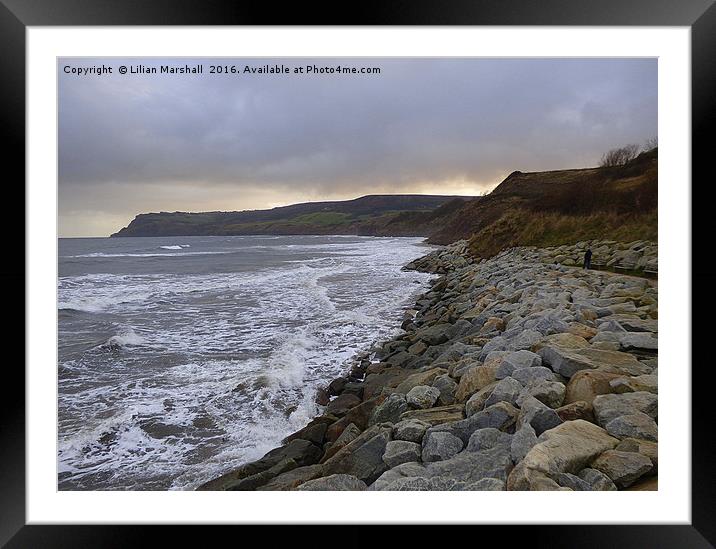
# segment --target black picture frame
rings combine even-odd
[[[691,28],[692,64],[692,179],[705,185],[713,180],[711,136],[716,116],[716,11],[713,0],[516,0],[386,1],[365,1],[351,5],[284,3],[278,6],[267,3],[241,3],[219,0],[0,0],[0,67],[2,127],[6,138],[3,163],[7,192],[15,187],[17,194],[10,209],[18,216],[24,216],[25,200],[18,181],[25,181],[25,30],[29,26],[140,25],[343,25],[558,25],[581,26],[686,26]],[[508,526],[510,543],[524,537],[534,547],[711,547],[716,541],[716,479],[712,462],[716,447],[711,421],[713,393],[710,376],[711,361],[701,362],[694,346],[692,374],[692,525],[624,526]],[[25,526],[25,379],[18,362],[6,361],[2,413],[0,424],[0,543],[12,547],[118,547],[154,545],[153,535],[159,535],[164,547],[176,542],[207,542],[206,528],[138,526]],[[708,200],[693,200],[696,185],[692,185],[692,254],[699,260],[690,265],[693,294],[710,296],[716,272],[708,260],[709,237],[714,231],[697,209],[709,207]],[[16,236],[19,220],[6,227],[6,234],[14,236],[6,246],[12,259],[2,269],[2,282],[16,302],[13,310],[21,311],[19,286],[25,288],[25,243]],[[367,538],[364,526],[322,530],[320,540],[358,545]],[[692,341],[701,345],[708,340],[710,322],[698,322],[695,314],[692,319]],[[424,540],[424,528],[412,528],[401,541]],[[278,528],[271,534],[271,544],[280,543]],[[14,319],[15,332],[26,324]],[[231,527],[215,527],[221,536]],[[555,522],[559,522],[559,509],[555,509]],[[466,533],[464,527],[450,536]],[[714,301],[704,298],[703,307]]]

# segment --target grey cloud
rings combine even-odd
[[[218,203],[237,208],[236,196],[244,194],[250,207],[260,207],[274,195],[289,203],[295,197],[349,197],[387,189],[398,193],[440,187],[451,181],[472,182],[474,192],[494,184],[515,168],[525,171],[594,165],[604,150],[628,142],[640,143],[657,132],[657,65],[654,59],[482,59],[217,60],[224,64],[260,66],[277,62],[292,66],[321,64],[381,67],[381,75],[238,75],[123,75],[77,77],[63,73],[62,67],[103,63],[116,68],[123,65],[195,64],[197,60],[60,59],[59,64],[59,182],[61,223],[96,210],[130,218],[141,211],[164,209],[201,210]]]

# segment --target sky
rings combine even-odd
[[[350,199],[369,194],[401,193],[478,195],[489,191],[513,171],[536,171],[596,166],[605,150],[631,143],[641,144],[657,135],[657,59],[486,59],[474,58],[230,59],[58,58],[58,207],[60,236],[107,236],[129,223],[139,213],[163,211],[200,211],[261,209],[301,202]],[[308,67],[380,68],[377,74],[306,73]],[[161,65],[181,67],[203,65],[204,74],[160,74]],[[289,74],[244,73],[244,67],[257,68],[278,65],[288,68]],[[210,74],[210,65],[228,66],[229,73]],[[111,74],[98,74],[93,69],[103,66],[113,69]]]

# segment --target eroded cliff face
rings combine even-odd
[[[657,240],[658,151],[654,149],[644,153],[625,166],[616,167],[524,173],[514,172],[489,194],[479,201],[468,202],[438,230],[430,236],[429,241],[438,244],[447,244],[460,239],[469,239],[472,254],[481,257],[489,257],[506,248],[525,245],[546,246],[568,244],[591,239],[607,239],[625,242],[637,240]]]

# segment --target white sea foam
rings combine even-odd
[[[71,479],[59,482],[62,489],[190,489],[245,462],[259,458],[291,432],[303,427],[318,411],[314,398],[316,389],[345,371],[347,360],[372,343],[397,333],[401,307],[423,288],[429,275],[399,270],[402,265],[425,253],[425,248],[413,246],[417,239],[375,239],[315,245],[317,256],[295,262],[290,254],[307,248],[289,248],[282,266],[244,272],[194,274],[86,275],[60,278],[58,289],[62,305],[93,307],[119,322],[107,336],[120,352],[77,356],[67,361],[68,374],[60,379],[60,410],[59,471]],[[253,240],[244,238],[248,248]]]

